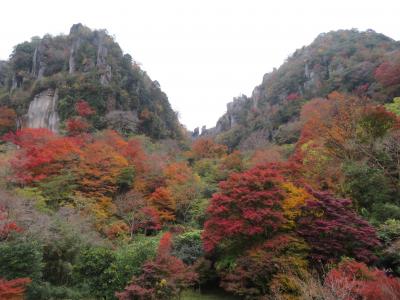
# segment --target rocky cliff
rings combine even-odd
[[[39,127],[46,127],[52,130],[63,130],[63,122],[68,118],[74,115],[74,104],[80,99],[84,99],[97,111],[91,121],[94,128],[101,129],[108,127],[121,131],[126,134],[135,133],[142,133],[154,138],[179,138],[182,134],[182,129],[166,95],[161,90],[158,82],[152,80],[135,62],[129,54],[124,54],[119,46],[105,30],[92,30],[80,24],[74,24],[68,35],[52,36],[46,35],[42,38],[34,37],[31,41],[18,44],[14,49],[8,62],[0,62],[0,104],[14,108],[19,116],[20,126]]]
[[[317,97],[324,97],[333,91],[338,91],[357,94],[373,99],[378,102],[390,101],[398,91],[394,90],[386,90],[375,80],[374,73],[378,66],[400,50],[400,43],[371,30],[360,32],[356,30],[340,30],[319,35],[311,45],[297,50],[287,59],[282,66],[264,75],[262,83],[256,87],[250,97],[244,96],[235,99],[227,105],[227,111],[218,121],[215,128],[208,130],[204,133],[216,135],[218,139],[232,147],[253,148],[260,144],[271,142],[282,144],[294,142],[298,136],[299,128],[296,124],[302,104],[308,100]]]
[[[25,120],[22,125],[23,127],[34,128],[47,128],[57,133],[59,126],[59,118],[57,110],[58,94],[58,90],[48,89],[36,95],[30,103],[28,111]]]

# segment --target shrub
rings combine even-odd
[[[175,237],[173,243],[173,249],[172,254],[177,257],[181,259],[185,264],[191,265],[199,258],[203,255],[203,246],[201,238],[201,230],[195,230],[193,231],[189,231]]]
[[[142,273],[138,276],[133,276],[130,284],[126,287],[124,291],[116,294],[120,300],[141,299],[172,299],[178,296],[184,288],[191,286],[197,280],[197,275],[193,272],[179,259],[171,255],[171,239],[172,237],[170,233],[165,233],[160,241],[157,256],[154,260],[150,260],[145,263],[142,268]]]

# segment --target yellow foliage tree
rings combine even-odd
[[[293,229],[295,226],[295,222],[296,218],[300,216],[301,212],[299,208],[301,206],[308,200],[313,198],[305,189],[296,187],[295,185],[289,182],[286,182],[281,185],[286,192],[286,196],[282,204],[283,213],[287,221],[283,226],[284,229]]]

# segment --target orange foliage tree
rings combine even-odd
[[[186,163],[182,162],[175,162],[166,166],[164,170],[165,181],[166,187],[170,190],[175,203],[175,216],[185,222],[187,219],[189,211],[192,206],[194,200],[199,196],[201,188],[200,183],[200,179],[197,175],[193,174],[192,170]]]
[[[301,120],[304,125],[302,130],[300,139],[296,147],[294,158],[301,162],[304,175],[311,184],[318,188],[337,188],[344,179],[342,168],[343,162],[353,162],[360,161],[367,162],[375,167],[383,168],[377,156],[380,141],[398,127],[399,122],[397,117],[380,106],[373,105],[364,99],[335,92],[329,95],[327,99],[315,99],[304,105],[301,114]]]
[[[228,149],[225,145],[218,144],[214,142],[211,138],[199,138],[194,142],[192,146],[191,155],[194,159],[211,158],[219,158],[226,154]]]
[[[22,300],[26,297],[24,297],[26,287],[31,281],[31,279],[27,278],[19,278],[11,280],[8,281],[2,278],[0,278],[0,299],[5,300]]]
[[[117,152],[111,146],[100,140],[98,140],[86,145],[82,149],[79,162],[76,166],[75,171],[78,177],[78,183],[83,194],[89,197],[93,197],[112,196],[117,190],[117,178],[123,168],[128,167],[128,162],[122,155]]]
[[[7,132],[14,128],[16,125],[16,114],[14,110],[10,108],[3,106],[1,107],[0,108],[0,134],[6,133]]]
[[[161,221],[166,222],[171,222],[175,220],[175,216],[176,204],[175,200],[172,195],[171,191],[167,188],[163,187],[158,187],[150,196],[149,201],[150,205],[156,209],[160,217]]]
[[[66,137],[62,137],[55,134],[47,129],[34,129],[26,128],[13,133],[8,134],[3,138],[21,147],[14,158],[11,162],[14,172],[14,181],[21,183],[30,183],[42,180],[53,175],[59,174],[62,169],[71,167],[79,157],[80,153],[80,142],[74,138]]]

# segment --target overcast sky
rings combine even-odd
[[[237,1],[233,0],[166,0],[152,1],[92,0],[44,1],[7,0],[0,2],[1,15],[0,20],[0,59],[7,59],[12,50],[13,46],[34,36],[42,36],[47,33],[53,34],[68,33],[72,24],[80,22],[94,29],[104,28],[115,37],[125,53],[129,53],[137,60],[153,79],[158,81],[168,96],[174,110],[179,112],[181,122],[189,129],[203,125],[214,126],[218,118],[225,112],[227,103],[240,94],[250,95],[254,87],[261,82],[263,74],[280,65],[294,50],[310,43],[319,33],[339,29],[357,28],[361,30],[370,29],[383,33],[396,40],[400,40],[400,1],[392,0],[357,1],[345,0],[326,1],[250,0]]]

